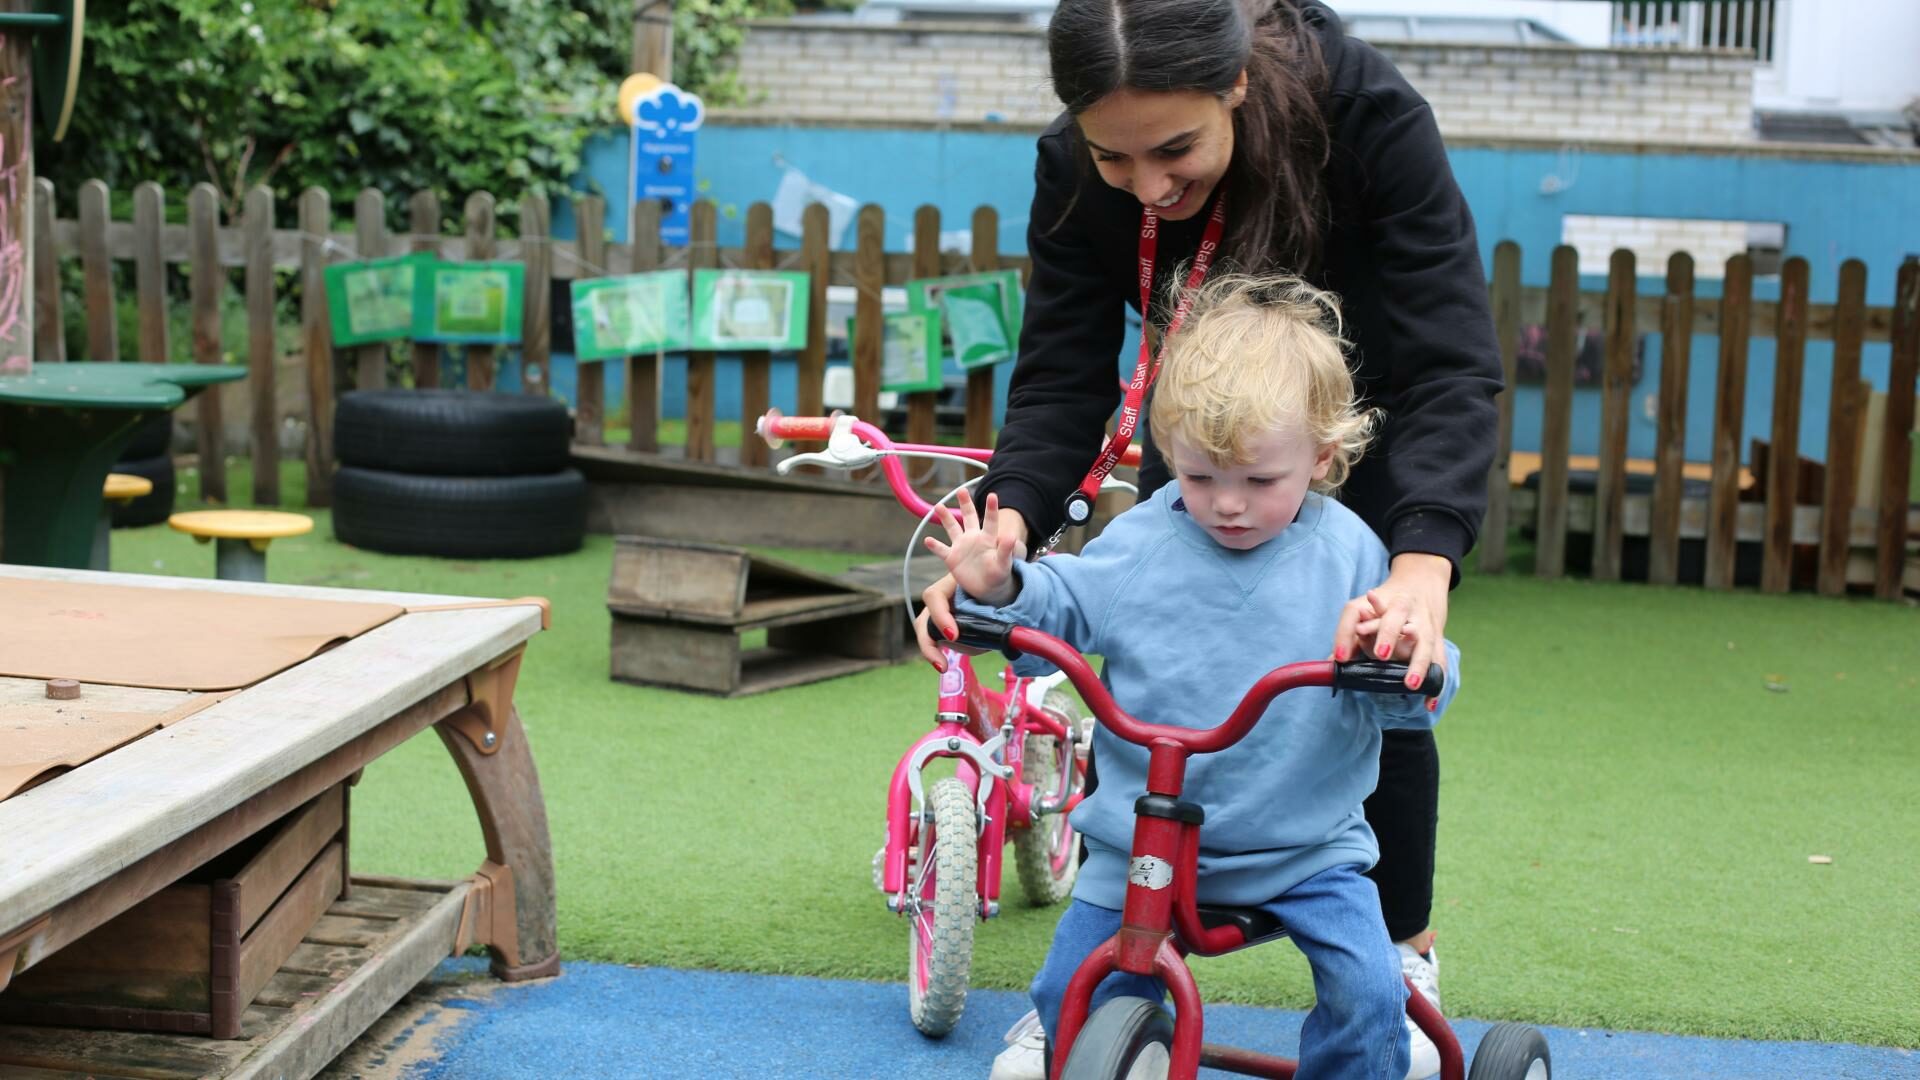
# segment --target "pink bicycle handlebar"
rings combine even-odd
[[[831,438],[838,416],[788,417],[775,410],[770,410],[756,422],[756,432],[772,447],[778,448],[785,440],[825,441]],[[911,443],[893,443],[880,428],[855,418],[849,429],[865,443],[877,450],[922,454],[933,453],[962,457],[984,462],[990,460],[992,451],[987,449]],[[882,457],[880,464],[897,501],[916,516],[924,517],[932,512],[932,506],[914,491],[898,458],[889,454]],[[1135,444],[1121,459],[1121,464],[1137,467],[1142,459],[1140,448]]]

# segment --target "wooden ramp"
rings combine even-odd
[[[860,482],[827,475],[780,476],[770,469],[748,469],[613,448],[574,446],[572,463],[590,481],[588,528],[592,532],[735,544],[875,552],[903,550],[916,522],[902,510],[883,481]]]
[[[437,883],[359,877],[347,899],[334,902],[243,1014],[240,1039],[0,1024],[0,1080],[48,1080],[84,1077],[153,1080],[276,1080],[313,1077],[453,951],[470,886],[466,881]]]

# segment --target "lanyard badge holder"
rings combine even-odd
[[[1127,387],[1115,431],[1080,484],[1064,503],[1064,521],[1050,538],[1040,554],[1051,551],[1070,527],[1083,525],[1091,519],[1094,501],[1103,483],[1125,453],[1138,426],[1145,396],[1157,375],[1166,341],[1179,329],[1191,306],[1195,291],[1209,270],[1224,233],[1226,198],[1223,191],[1216,198],[1191,269],[1162,338],[1160,350],[1153,349],[1144,330],[1135,371]],[[1151,206],[1143,207],[1139,247],[1140,310],[1144,319],[1150,308],[1160,219]]]

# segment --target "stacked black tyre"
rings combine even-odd
[[[568,466],[572,424],[564,404],[554,400],[500,393],[447,390],[379,390],[348,393],[341,398],[335,415],[334,452],[341,465],[333,477],[333,525],[337,540],[379,552],[465,558],[519,558],[559,554],[579,549],[585,533],[587,486],[580,472]]]
[[[112,507],[112,524],[114,528],[146,526],[164,522],[173,512],[176,490],[176,471],[171,453],[172,415],[169,411],[151,415],[140,425],[112,468],[113,472],[141,477],[152,482],[153,488],[149,494]]]

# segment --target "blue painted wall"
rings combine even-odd
[[[1584,152],[1570,159],[1553,150],[1468,145],[1451,151],[1453,167],[1475,213],[1485,260],[1502,238],[1521,243],[1525,283],[1546,284],[1549,252],[1560,241],[1562,214],[1588,214],[1777,221],[1788,225],[1786,254],[1809,260],[1814,302],[1834,300],[1840,262],[1857,257],[1868,265],[1868,303],[1888,306],[1901,259],[1920,254],[1920,163],[1713,154]],[[697,172],[702,193],[720,206],[719,244],[742,244],[746,206],[771,198],[788,164],[822,185],[885,209],[887,249],[910,249],[912,214],[923,203],[939,207],[946,229],[966,229],[980,204],[1000,209],[1000,250],[1024,251],[1035,136],[1027,132],[884,130],[709,125],[701,135]],[[626,235],[625,132],[608,132],[591,143],[579,187],[609,194],[609,225],[617,238]],[[1708,458],[1718,339],[1702,336],[1693,341],[1687,455],[1699,461]],[[1831,365],[1831,343],[1808,344],[1801,437],[1802,453],[1824,458]],[[1745,431],[1764,436],[1770,426],[1774,352],[1772,340],[1755,340],[1750,351]],[[1649,396],[1658,393],[1658,336],[1648,342],[1641,383],[1633,390],[1629,454],[1651,457],[1656,435]],[[1541,423],[1540,388],[1522,384],[1516,398],[1515,448],[1537,450]],[[1576,391],[1573,450],[1596,453],[1600,427],[1597,391]],[[1885,343],[1866,345],[1862,376],[1885,388],[1889,349]],[[720,415],[738,415],[738,376],[722,369]],[[789,364],[775,375],[776,404],[791,409],[794,378]],[[684,364],[668,367],[668,409],[684,399]],[[1641,292],[1659,296],[1665,267],[1642,267]],[[1552,173],[1573,181],[1553,195],[1541,194],[1541,180]],[[572,236],[570,207],[556,207],[555,232]],[[1718,294],[1719,280],[1702,278],[1697,290],[1704,303]],[[1777,281],[1756,281],[1756,298],[1775,299]],[[1588,277],[1582,288],[1603,290],[1604,280]],[[797,238],[781,237],[779,246],[797,245]],[[839,247],[854,243],[850,227]]]

